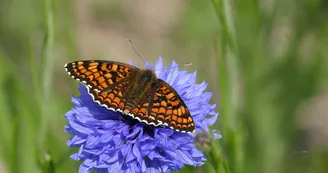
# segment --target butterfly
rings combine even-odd
[[[133,118],[148,125],[167,127],[171,128],[172,130],[184,133],[191,133],[195,132],[195,125],[192,117],[186,105],[174,88],[164,81],[158,78],[152,69],[140,69],[134,66],[124,63],[112,61],[98,60],[87,60],[85,61],[76,61],[65,64],[65,69],[70,76],[84,84],[88,90],[94,101],[110,110],[121,112],[123,114]]]

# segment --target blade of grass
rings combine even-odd
[[[39,137],[38,142],[39,146],[42,146],[44,142],[47,129],[47,116],[49,116],[49,112],[47,111],[49,107],[49,98],[51,87],[52,76],[53,66],[53,55],[54,35],[54,23],[53,4],[52,0],[43,0],[43,3],[46,27],[46,35],[43,50],[43,58],[42,67],[43,65],[42,74],[42,84],[41,89],[42,93],[42,97],[41,114],[40,118]]]
[[[35,130],[36,124],[33,120],[34,110],[36,109],[33,104],[30,100],[32,94],[28,92],[24,84],[20,81],[16,80],[18,78],[14,75],[6,76],[6,82],[2,89],[6,91],[3,95],[6,100],[10,109],[10,117],[13,122],[13,130],[11,143],[10,147],[10,157],[11,161],[10,164],[10,168],[11,172],[15,173],[24,172],[37,172],[36,163],[35,165],[36,158],[33,152],[35,148],[35,142],[36,134],[35,136],[36,128]]]
[[[38,173],[39,169],[37,168],[35,151],[36,145],[36,124],[33,120],[34,109],[35,109],[33,102],[28,103],[30,99],[28,98],[29,93],[20,85],[19,90],[20,90],[16,97],[20,96],[25,95],[25,99],[21,98],[17,103],[18,108],[19,107],[17,114],[15,117],[17,121],[16,126],[16,130],[17,132],[15,136],[16,142],[16,147],[14,148],[16,155],[16,159],[12,161],[15,167],[16,167],[17,173],[25,172],[29,172]]]
[[[46,28],[45,33],[45,38],[43,46],[42,55],[43,55],[42,62],[42,75],[41,91],[42,95],[39,99],[40,107],[40,122],[38,140],[38,146],[36,150],[39,154],[39,156],[47,156],[43,154],[48,150],[43,146],[46,146],[46,138],[45,136],[47,132],[48,122],[48,117],[51,116],[50,106],[49,107],[50,102],[49,100],[52,83],[52,79],[53,65],[54,63],[53,58],[54,36],[54,9],[52,0],[43,0],[43,4]],[[46,169],[48,162],[40,162],[40,160],[45,160],[48,158],[42,158],[38,157],[39,163],[43,163],[46,165],[40,165],[44,172],[48,172],[54,169]]]
[[[237,71],[236,52],[235,33],[233,25],[233,19],[231,9],[231,5],[229,0],[211,0],[211,2],[221,26],[220,35],[221,39],[219,44],[219,39],[215,38],[214,43],[215,51],[217,58],[218,62],[219,74],[220,100],[221,105],[220,109],[220,113],[223,127],[222,131],[223,133],[225,146],[229,147],[231,151],[232,166],[238,173],[242,170],[241,166],[243,162],[243,148],[242,141],[243,131],[237,131],[241,133],[237,134],[236,128],[240,128],[239,125],[237,115],[237,82],[237,77],[238,73]],[[226,171],[226,172],[230,170],[226,167],[225,167]],[[217,49],[221,46],[221,50]],[[225,166],[227,166],[228,166],[227,161]]]
[[[9,70],[8,63],[4,57],[5,56],[0,48],[0,66],[1,70],[0,77],[0,86],[1,90],[0,91],[0,95],[3,97],[0,97],[0,136],[1,154],[7,163],[10,163],[10,156],[12,149],[12,145],[11,145],[13,137],[13,124],[9,106],[7,101],[5,97],[2,96],[4,96],[6,92],[4,88],[5,82],[5,78],[6,79],[8,75],[12,75],[8,72]]]

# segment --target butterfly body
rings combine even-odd
[[[68,63],[65,65],[65,69],[71,77],[86,85],[89,93],[93,98],[94,101],[110,110],[122,112],[122,113],[149,125],[169,127],[176,131],[187,133],[191,133],[195,131],[195,125],[187,107],[176,91],[167,83],[157,77],[153,70],[146,69],[142,70],[136,67],[123,63],[111,61],[91,60],[87,61],[77,61]]]
[[[131,84],[127,92],[126,96],[122,98],[122,101],[127,103],[123,111],[126,114],[130,113],[142,99],[147,99],[148,96],[147,93],[151,92],[152,86],[153,88],[156,84],[157,78],[153,71],[149,70],[141,70],[140,73],[136,73],[135,75],[131,76]]]

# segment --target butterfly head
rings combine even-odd
[[[152,70],[143,70],[141,73],[140,80],[144,82],[150,82],[156,80],[157,78],[155,74]]]

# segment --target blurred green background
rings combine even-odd
[[[74,0],[41,0],[0,0],[0,173],[17,172],[35,173],[40,172],[77,172],[80,162],[71,160],[68,156],[78,150],[68,148],[65,143],[71,137],[64,132],[65,119],[63,115],[72,107],[71,98],[72,94],[77,94],[77,82],[69,78],[62,66],[68,61],[84,59],[103,59],[126,62],[133,60],[135,64],[144,65],[125,40],[130,38],[144,59],[154,64],[158,56],[162,56],[167,66],[173,59],[179,64],[191,62],[194,66],[184,67],[189,71],[197,70],[199,82],[205,80],[209,83],[208,91],[214,92],[212,102],[216,104],[220,117],[213,129],[218,129],[224,138],[212,143],[211,151],[206,152],[210,160],[201,168],[187,167],[178,172],[273,173],[324,173],[328,172],[328,92],[327,88],[328,70],[328,1],[324,0],[163,0],[150,1],[146,0]]]

